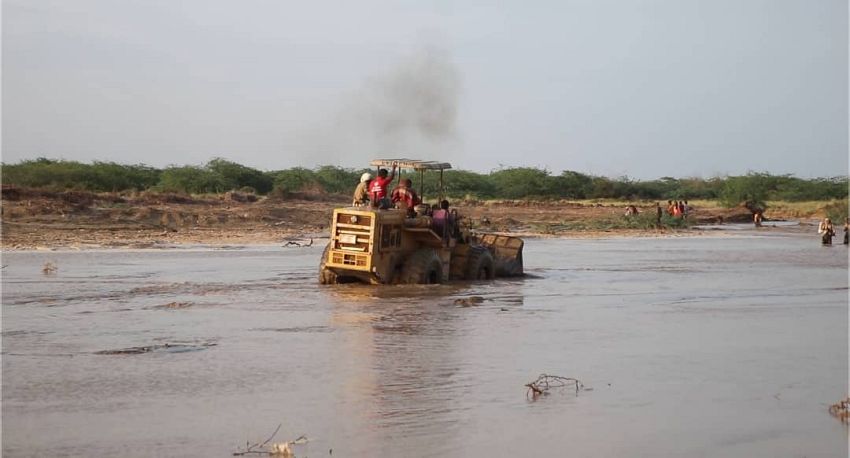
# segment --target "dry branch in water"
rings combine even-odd
[[[461,298],[455,299],[454,304],[463,307],[469,307],[479,305],[484,302],[484,298],[480,296],[470,296],[472,297]]]
[[[847,424],[850,423],[850,397],[849,397],[835,404],[831,405],[829,409],[829,413],[833,416],[837,418],[843,423]]]
[[[553,375],[541,374],[537,379],[524,385],[528,388],[526,395],[532,399],[535,399],[540,396],[548,394],[549,390],[553,388],[563,388],[569,386],[575,386],[576,395],[578,395],[579,390],[584,388],[582,382],[577,379]]]
[[[43,265],[42,272],[45,275],[49,275],[55,273],[58,269],[57,265],[53,262],[52,261],[48,261]]]
[[[192,307],[190,306],[195,305],[191,302],[178,302],[174,301],[176,302],[172,302],[154,307],[155,308],[178,309]]]
[[[132,355],[143,354],[155,351],[165,351],[173,353],[178,353],[202,350],[206,348],[216,346],[216,342],[202,342],[198,343],[188,342],[184,343],[180,342],[169,343],[132,347],[120,349],[105,350],[94,352],[94,354],[101,355]]]
[[[263,442],[251,444],[246,441],[246,449],[238,451],[233,453],[234,456],[257,455],[276,456],[287,458],[295,458],[294,454],[291,450],[292,445],[305,444],[308,440],[306,436],[302,435],[293,440],[280,443],[273,443],[269,445],[271,441],[279,431],[282,424],[279,424],[271,436]]]
[[[311,237],[307,243],[299,242],[291,240],[288,241],[282,246],[287,247],[309,247],[313,245],[313,238]]]

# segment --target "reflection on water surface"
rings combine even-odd
[[[87,456],[228,455],[246,440],[262,440],[281,422],[280,441],[306,434],[312,441],[295,449],[299,456],[374,456],[611,456],[847,456],[846,428],[826,414],[826,407],[847,392],[847,250],[841,246],[822,248],[815,238],[773,236],[663,239],[528,240],[525,256],[531,279],[434,286],[318,286],[315,277],[320,248],[247,247],[239,250],[106,251],[4,254],[3,278],[3,453],[8,456],[83,455]],[[530,402],[524,386],[543,372],[577,378],[593,391],[558,393]],[[45,277],[40,267],[50,259],[60,269]]]

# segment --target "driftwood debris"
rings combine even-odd
[[[181,302],[176,301],[165,304],[152,307],[155,308],[174,309],[178,309],[187,308],[192,306],[195,304],[192,302]]]
[[[583,383],[577,379],[559,376],[555,375],[541,374],[537,379],[524,385],[528,388],[526,396],[532,399],[536,399],[540,396],[549,394],[549,391],[554,388],[562,388],[574,385],[576,394],[577,396],[580,389],[584,389]]]
[[[270,443],[272,439],[276,436],[283,424],[279,424],[273,433],[264,442],[251,444],[247,441],[245,449],[233,452],[234,456],[256,455],[267,456],[274,456],[286,458],[296,458],[290,446],[303,444],[308,441],[306,436],[302,435],[293,440],[279,443]]]
[[[850,397],[838,402],[839,403],[834,404],[829,407],[829,413],[833,416],[838,419],[843,423],[850,424]]]
[[[285,247],[309,247],[313,245],[313,237],[309,238],[309,242],[298,242],[293,240],[289,240],[282,246]]]
[[[42,272],[45,275],[50,275],[55,273],[58,269],[58,267],[55,262],[49,261],[43,265]]]
[[[143,354],[158,351],[164,351],[170,353],[181,353],[202,350],[208,347],[216,346],[218,344],[211,342],[191,343],[176,342],[169,343],[132,347],[119,349],[105,350],[94,352],[94,354],[101,355],[132,355]]]
[[[480,296],[469,296],[471,297],[459,298],[454,300],[454,304],[463,307],[468,307],[475,306],[479,305],[484,302],[484,298]]]

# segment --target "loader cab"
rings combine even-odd
[[[390,169],[395,165],[397,169],[397,174],[392,184],[397,185],[402,179],[416,177],[416,183],[413,190],[418,192],[421,203],[406,213],[401,211],[402,215],[408,217],[403,220],[402,225],[406,232],[413,234],[420,234],[420,238],[433,239],[434,234],[441,239],[444,246],[452,246],[460,234],[457,225],[459,218],[456,212],[438,210],[435,214],[428,202],[432,202],[437,208],[441,202],[445,201],[446,191],[444,171],[451,169],[451,164],[446,162],[415,160],[404,158],[399,159],[378,159],[371,161],[370,165],[376,168],[376,175],[381,168]],[[435,189],[427,189],[431,194],[426,194],[426,177],[435,185]],[[433,240],[427,240],[428,245],[433,244]],[[382,227],[381,234],[387,233]],[[388,209],[392,212],[399,209]]]

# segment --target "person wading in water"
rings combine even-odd
[[[822,235],[822,245],[832,245],[832,239],[835,234],[834,228],[830,218],[825,218],[819,225],[818,230],[818,234]]]
[[[843,244],[847,245],[850,244],[850,217],[846,218],[845,219]]]

